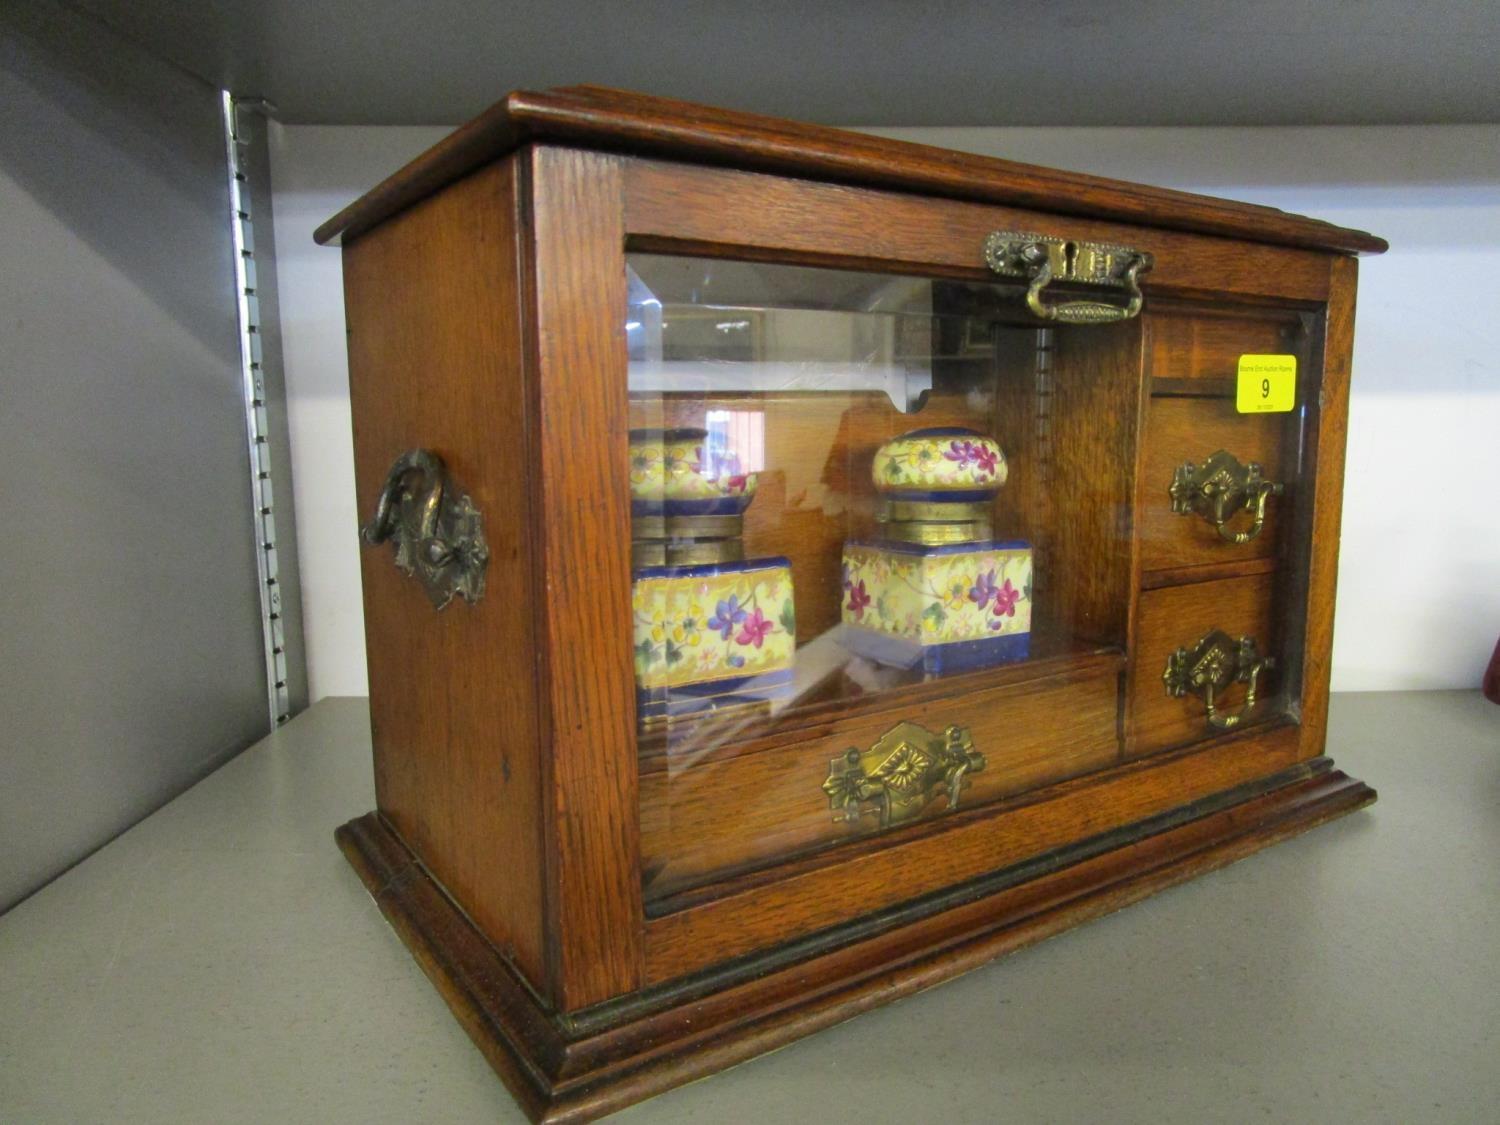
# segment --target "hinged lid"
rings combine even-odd
[[[854,132],[593,86],[576,86],[541,92],[516,91],[456,131],[318,228],[314,238],[324,244],[353,238],[448,183],[530,141],[552,140],[596,148],[945,196],[1342,253],[1380,253],[1388,244],[1376,236],[1271,208],[969,154]]]

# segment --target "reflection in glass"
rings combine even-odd
[[[645,888],[648,904],[710,880],[833,843],[851,832],[888,830],[956,805],[960,788],[999,792],[983,763],[1004,746],[969,747],[947,790],[930,778],[949,775],[928,745],[897,746],[883,792],[893,794],[905,777],[924,778],[921,794],[902,796],[900,817],[865,815],[875,804],[825,789],[832,757],[867,748],[903,720],[924,724],[943,742],[948,701],[1011,682],[1037,661],[1062,661],[1115,648],[1124,640],[1107,626],[1081,636],[1068,590],[1048,589],[1049,553],[1055,519],[1048,495],[1054,353],[1059,333],[1028,318],[1013,286],[641,253],[630,253],[627,310],[634,631]],[[862,722],[857,749],[836,732]]]

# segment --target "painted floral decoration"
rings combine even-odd
[[[790,567],[783,558],[727,568],[710,566],[673,568],[665,573],[637,578],[632,591],[635,662],[638,685],[643,688],[661,688],[762,674],[791,668],[795,646],[796,621]]]
[[[766,619],[760,608],[755,608],[746,618],[739,633],[735,638],[736,643],[741,645],[752,644],[758,649],[762,647],[765,637],[774,627],[772,622]]]
[[[897,552],[872,544],[848,544],[844,553],[844,622],[929,645],[957,642],[1030,631],[1032,561],[1030,547],[978,545],[972,550],[943,553]]]
[[[871,599],[867,592],[864,580],[860,580],[856,583],[845,582],[850,596],[846,608],[856,619],[861,618],[865,610],[871,604]]]
[[[1007,480],[1008,469],[1003,452],[993,439],[970,430],[954,429],[916,430],[888,442],[877,450],[872,469],[874,482],[880,491],[951,492],[996,490]]]
[[[716,500],[726,497],[752,497],[758,484],[758,474],[743,471],[738,459],[732,453],[721,453],[712,457],[706,456],[708,435],[702,428],[672,430],[634,430],[630,433],[629,456],[629,478],[632,500],[648,502]]]

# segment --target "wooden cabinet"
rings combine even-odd
[[[318,238],[343,243],[359,506],[369,515],[363,564],[378,810],[339,829],[339,843],[476,1042],[534,1117],[579,1119],[608,1111],[909,992],[1374,799],[1322,757],[1356,255],[1384,248],[1378,238],[1280,212],[593,88],[512,95],[327,223]],[[1257,413],[1236,399],[1243,356],[1271,356],[1288,371],[1290,409]]]

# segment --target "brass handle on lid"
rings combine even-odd
[[[1144,298],[1138,286],[1138,276],[1150,270],[1155,262],[1151,254],[1125,246],[1074,240],[1028,232],[994,232],[985,240],[984,259],[992,271],[1003,276],[1024,278],[1029,282],[1025,303],[1038,318],[1078,324],[1106,324],[1133,318],[1141,311]],[[1053,281],[1073,282],[1122,289],[1128,298],[1124,306],[1087,300],[1046,304],[1042,299],[1043,290]]]
[[[451,484],[441,458],[426,449],[414,449],[398,458],[388,473],[379,496],[374,516],[360,533],[366,545],[376,545],[389,540],[395,540],[395,564],[405,575],[419,577],[436,610],[443,610],[456,593],[472,605],[484,595],[484,574],[489,558],[482,518],[467,495]]]
[[[1169,490],[1173,512],[1184,515],[1196,513],[1210,522],[1225,542],[1238,545],[1254,540],[1263,530],[1268,497],[1283,495],[1284,484],[1265,480],[1261,466],[1255,462],[1242,465],[1233,455],[1222,449],[1212,454],[1199,467],[1188,461],[1176,470]],[[1231,519],[1240,511],[1249,511],[1252,517],[1250,525],[1240,532],[1227,527]]]
[[[969,730],[951,725],[938,735],[913,722],[902,721],[888,731],[864,752],[855,746],[830,762],[829,774],[822,786],[837,819],[853,825],[872,807],[878,814],[881,829],[916,819],[935,797],[946,791],[948,811],[956,808],[966,774],[985,769],[985,758],[975,750]]]
[[[1214,730],[1228,730],[1237,726],[1255,707],[1260,676],[1275,667],[1275,658],[1260,656],[1255,639],[1247,636],[1234,639],[1218,628],[1207,633],[1192,649],[1179,648],[1169,656],[1162,678],[1167,694],[1175,698],[1197,693],[1203,698],[1209,727]],[[1236,681],[1247,685],[1245,700],[1238,713],[1226,715],[1219,711],[1218,698]]]

